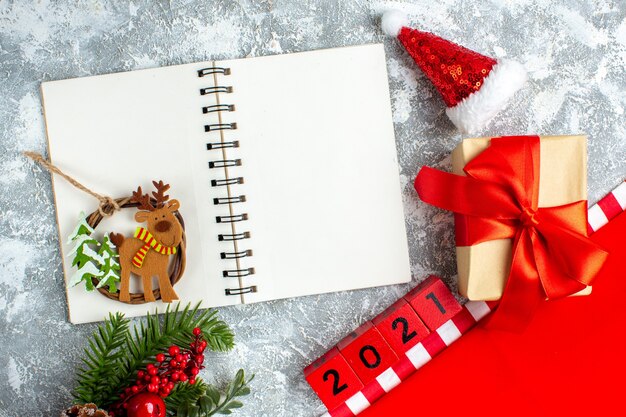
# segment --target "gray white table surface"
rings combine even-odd
[[[87,336],[96,326],[67,323],[64,286],[49,176],[19,155],[24,150],[46,151],[39,86],[42,81],[193,62],[198,60],[248,57],[377,42],[385,43],[413,279],[412,284],[292,299],[221,309],[220,315],[235,329],[237,346],[230,354],[210,354],[203,376],[219,383],[232,376],[240,366],[256,374],[252,392],[238,416],[316,416],[325,410],[302,377],[302,368],[364,320],[372,317],[430,273],[440,274],[454,287],[455,270],[452,216],[418,202],[411,183],[421,164],[449,168],[449,153],[462,138],[446,117],[442,100],[396,41],[382,36],[376,16],[388,5],[405,9],[414,25],[493,56],[519,59],[527,67],[531,81],[483,134],[488,135],[536,133],[547,134],[585,133],[589,135],[589,199],[594,202],[626,178],[625,70],[626,66],[626,4],[620,0],[579,0],[558,2],[547,0],[459,0],[400,2],[279,0],[203,1],[46,1],[0,0],[0,416],[53,415],[70,403],[74,374]]]

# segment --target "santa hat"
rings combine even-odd
[[[406,16],[401,11],[391,10],[383,14],[381,24],[383,31],[388,35],[397,37],[414,60],[439,91],[447,106],[446,113],[456,127],[464,133],[472,134],[484,128],[496,114],[505,107],[508,101],[524,84],[527,78],[525,70],[521,64],[508,60],[496,60],[473,51],[429,33],[407,27],[408,22]]]

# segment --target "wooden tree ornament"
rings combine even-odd
[[[139,222],[148,222],[148,229],[139,228],[134,233],[138,236],[125,237],[121,234],[110,233],[109,237],[118,250],[121,273],[120,289],[116,292],[111,292],[106,288],[99,285],[99,279],[95,277],[90,278],[97,290],[108,298],[130,304],[141,304],[161,299],[165,302],[170,302],[179,298],[172,287],[182,278],[186,264],[186,238],[184,230],[184,221],[179,211],[180,203],[176,200],[171,200],[164,194],[169,188],[168,184],[152,181],[158,192],[153,192],[154,199],[147,194],[143,194],[141,187],[130,197],[120,198],[113,200],[120,209],[135,208],[142,210],[135,214],[135,220]],[[100,207],[86,218],[86,222],[94,230],[107,214],[116,211],[112,206],[105,205]],[[143,292],[130,293],[130,281],[131,273],[142,278]],[[147,244],[149,248],[140,267],[133,266],[133,260],[136,255]],[[139,239],[139,233],[140,229],[147,230],[142,237],[146,238],[152,236],[155,248],[159,249],[158,253],[144,240]],[[157,231],[165,229],[165,225],[157,226],[159,222],[153,219],[159,215],[161,220],[170,221],[170,231]],[[158,276],[159,288],[152,289],[152,280],[154,276]],[[166,247],[176,249],[171,251],[173,256],[171,261]],[[163,244],[158,240],[164,237]],[[162,248],[166,253],[161,255]],[[168,240],[170,232],[172,240]]]
[[[34,152],[24,152],[24,155],[36,162],[49,171],[63,178],[76,188],[95,197],[100,203],[96,211],[85,217],[83,213],[77,226],[69,239],[75,246],[71,253],[75,256],[72,265],[78,267],[76,273],[68,279],[68,285],[72,286],[84,281],[87,291],[95,289],[108,298],[131,304],[139,304],[160,299],[168,303],[179,298],[172,287],[181,279],[186,263],[184,221],[178,210],[180,206],[179,200],[171,199],[164,193],[171,187],[161,181],[152,181],[157,191],[152,193],[152,197],[143,193],[141,187],[129,197],[115,199],[95,192],[82,184],[45,159],[42,155]],[[135,220],[141,223],[147,223],[147,228],[138,227],[133,237],[125,237],[121,234],[112,233],[100,242],[91,235],[102,220],[118,211],[127,208],[140,208],[135,215]],[[130,278],[131,274],[142,277],[143,293],[130,293]],[[160,288],[152,289],[152,277],[157,277]]]

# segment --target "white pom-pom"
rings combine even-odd
[[[384,33],[390,36],[397,37],[403,27],[407,26],[408,22],[407,16],[402,12],[398,10],[388,10],[382,15],[381,22],[381,27]]]

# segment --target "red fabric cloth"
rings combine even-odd
[[[624,381],[626,375],[626,211],[592,236],[593,240],[607,249],[612,254],[594,282],[592,296],[576,297],[542,303],[532,321],[522,334],[485,330],[483,322],[360,415],[364,417],[401,416],[531,416],[536,417],[569,416],[624,415]]]

